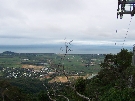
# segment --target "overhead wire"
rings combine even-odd
[[[129,22],[128,27],[126,31],[126,33],[124,37],[123,42],[121,42],[122,44],[121,43],[122,47],[123,48],[124,48],[126,41],[129,31],[132,20],[132,15],[131,18]],[[115,45],[117,45],[117,41],[115,41]],[[116,30],[116,35],[118,32],[118,30]]]
[[[132,15],[131,17],[128,28],[127,29],[124,40],[123,39],[123,43],[122,48],[124,48],[124,46],[126,42],[126,41],[129,31],[132,20]]]

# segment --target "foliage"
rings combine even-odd
[[[17,87],[11,85],[8,81],[4,80],[0,80],[0,93],[1,101],[3,98],[3,101],[24,101],[25,99],[25,94],[23,94],[21,90]]]
[[[87,100],[77,95],[77,91],[78,92],[88,97],[93,101],[135,101],[135,96],[134,98],[135,92],[135,67],[131,66],[132,54],[132,53],[125,49],[122,49],[119,53],[115,55],[111,54],[106,55],[103,63],[101,63],[101,69],[97,76],[93,77],[92,79],[88,79],[78,78],[73,85],[74,85],[75,89],[71,88],[68,83],[57,83],[59,86],[56,87],[55,84],[51,83],[49,85],[45,79],[45,81],[37,80],[39,79],[25,78],[10,79],[5,79],[0,81],[0,89],[2,93],[1,92],[0,100],[3,100],[3,98],[7,101],[12,101],[11,98],[15,101],[48,101],[50,100],[48,94],[53,98],[58,101],[65,101],[65,97],[66,97],[71,101],[83,101]],[[47,90],[43,84],[49,89],[50,95]],[[53,86],[55,86],[54,88],[57,88],[52,90]],[[7,90],[6,88],[8,88],[8,92]]]
[[[132,52],[128,52],[128,50],[126,49],[121,49],[121,53],[120,51],[117,55],[108,54],[108,56],[107,54],[104,60],[104,63],[101,64],[101,67],[104,68],[108,69],[117,68],[121,70],[121,72],[126,69],[126,68],[131,66],[132,58]]]
[[[133,85],[135,84],[134,81],[135,81],[134,78],[135,69],[131,68],[132,53],[127,51],[126,49],[122,49],[121,52],[120,52],[116,55],[109,54],[105,56],[104,63],[101,64],[102,69],[101,70],[96,77],[92,78],[92,79],[87,81],[87,84],[85,92],[86,94],[87,95],[95,101],[134,101],[135,96],[127,96],[134,94],[134,87]],[[128,80],[131,79],[131,75],[133,75],[132,83],[131,81]],[[132,85],[130,89],[129,87],[129,83],[130,84]],[[134,100],[131,100],[132,99]]]
[[[135,89],[127,88],[126,88],[122,90],[121,90],[114,88],[110,88],[108,92],[106,92],[102,97],[101,95],[100,101],[135,101],[135,96],[134,98],[135,90]]]
[[[81,77],[77,79],[75,85],[75,89],[79,92],[83,93],[85,91],[86,83],[84,79],[82,78],[84,77]]]
[[[131,66],[132,58],[132,54],[133,56],[132,52],[128,52],[128,50],[124,49],[123,48],[119,54],[118,52],[116,59],[116,63],[115,63],[117,66],[118,67],[122,70],[121,71],[126,69]]]
[[[41,101],[51,101],[48,96],[46,92],[44,91],[40,91],[40,93],[38,95],[38,100]]]

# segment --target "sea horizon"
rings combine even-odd
[[[17,53],[57,53],[55,54],[64,53],[62,54],[66,53],[66,50],[64,45],[0,45],[0,53],[3,53],[5,51],[11,51]],[[127,50],[132,51],[133,47],[129,46],[111,46],[107,45],[109,46],[105,45],[71,45],[73,46],[69,46],[69,49],[72,51],[68,51],[68,54],[111,54],[109,53],[114,54],[116,54],[122,50],[120,49],[129,49]]]

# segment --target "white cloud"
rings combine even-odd
[[[131,19],[130,15],[124,15],[124,18],[121,20],[116,18],[117,2],[116,0],[95,0],[91,1],[87,0],[36,0],[22,0],[24,1],[16,0],[12,1],[8,0],[0,0],[0,39],[1,37],[0,43],[3,44],[32,44],[49,43],[47,44],[54,43],[59,43],[59,40],[63,40],[65,37],[70,40],[72,40],[73,39],[75,43],[84,44],[112,44],[116,42],[118,40],[124,40],[126,33],[129,27],[129,32],[126,40],[128,40],[130,44],[135,39],[134,35],[135,35],[134,25],[135,19],[133,18],[130,26],[129,24]],[[117,34],[116,32],[117,29]],[[15,42],[18,41],[17,43]]]

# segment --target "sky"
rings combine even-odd
[[[125,15],[124,14],[123,19],[117,19],[117,0],[0,0],[0,45],[24,45],[41,44],[61,44],[67,41],[73,40],[72,44],[77,45],[110,45],[114,46],[116,42],[116,45],[121,46],[124,41],[124,45],[131,46],[135,43],[135,17],[133,17],[131,21],[131,15]]]

